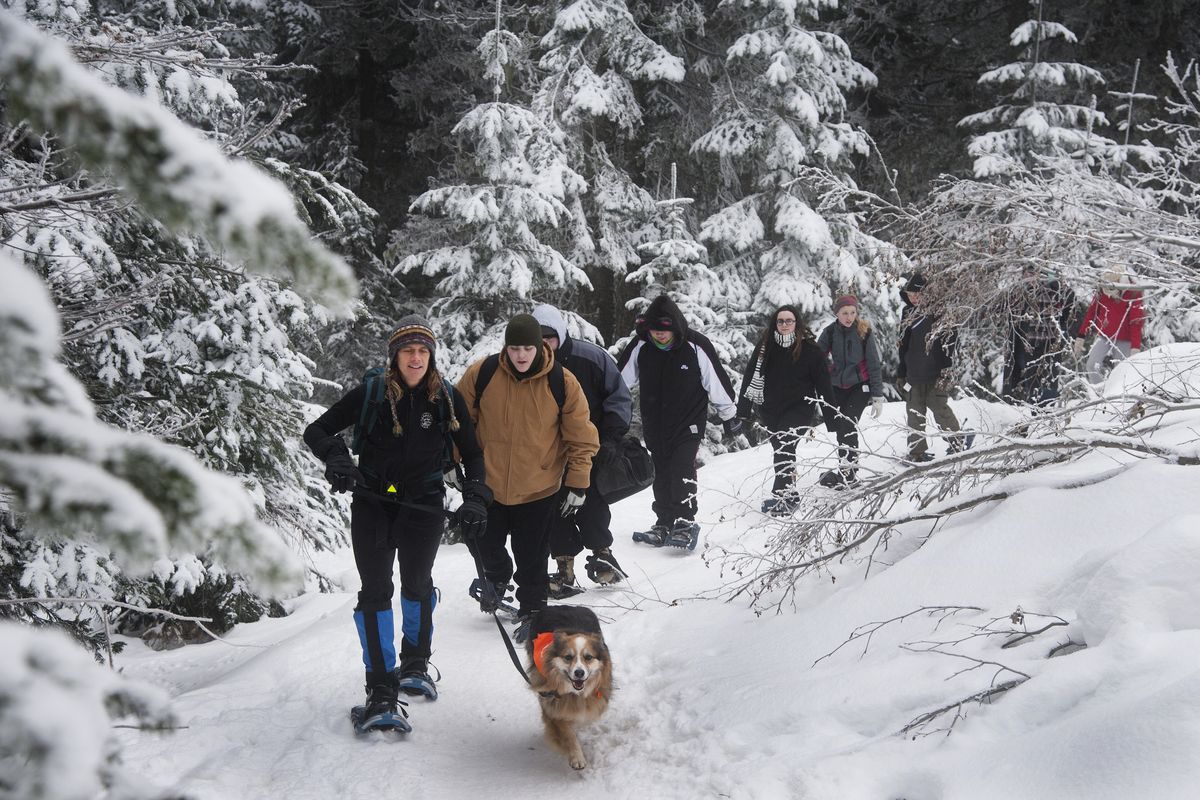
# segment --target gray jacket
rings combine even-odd
[[[870,396],[883,397],[881,360],[873,329],[869,331],[865,339],[860,338],[856,326],[846,327],[835,320],[824,329],[818,338],[818,345],[832,360],[831,382],[835,387],[849,388],[865,382],[869,383]],[[865,379],[862,373],[865,366]]]

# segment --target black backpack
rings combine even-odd
[[[474,407],[478,412],[481,397],[500,365],[500,354],[493,354],[485,359],[476,377],[475,386]],[[555,359],[548,377],[550,390],[558,406],[560,413],[565,403],[565,379],[562,365]]]

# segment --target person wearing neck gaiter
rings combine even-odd
[[[532,616],[547,606],[550,525],[554,515],[572,516],[582,506],[590,482],[591,462],[599,447],[598,433],[590,418],[589,405],[577,379],[555,361],[553,351],[543,341],[541,324],[530,314],[518,314],[507,324],[503,351],[470,365],[456,386],[467,402],[484,454],[487,484],[494,494],[485,532],[470,545],[494,594],[476,582],[471,591],[486,612],[504,595],[510,579],[515,580],[519,622],[513,638],[519,642],[527,636]],[[512,559],[505,548],[511,536]]]
[[[665,293],[653,299],[636,323],[637,334],[617,358],[622,377],[630,388],[640,385],[640,407],[643,437],[653,459],[655,474],[653,486],[655,523],[651,530],[635,534],[634,540],[660,546],[664,544],[694,550],[699,538],[696,496],[696,456],[705,431],[709,403],[715,406],[728,436],[737,436],[743,423],[737,418],[732,386],[711,342],[699,332],[690,329],[680,309]]]
[[[742,384],[742,391],[738,406],[739,415],[746,418],[756,415],[769,432],[773,453],[774,477],[771,498],[763,502],[763,511],[783,515],[791,512],[797,498],[795,487],[795,460],[798,441],[809,432],[818,419],[819,401],[830,401],[830,378],[824,355],[815,343],[812,333],[794,306],[786,305],[777,309],[771,317],[771,324],[761,335],[750,360]]]

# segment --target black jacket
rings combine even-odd
[[[832,391],[828,360],[819,346],[811,339],[804,339],[798,359],[792,360],[792,347],[784,348],[777,343],[773,333],[768,333],[765,351],[761,343],[755,350],[743,379],[739,406],[754,375],[760,352],[763,358],[764,400],[760,411],[762,423],[772,432],[813,425],[821,409],[817,399],[830,400]]]
[[[709,402],[716,406],[720,419],[727,420],[736,416],[733,389],[711,343],[705,336],[689,329],[678,307],[664,294],[653,300],[643,316],[647,319],[670,317],[673,321],[674,339],[669,349],[661,349],[653,342],[649,330],[639,326],[638,334],[625,348],[616,362],[628,387],[640,386],[640,406],[644,439],[651,450],[667,447],[690,438],[700,438],[704,433]]]
[[[955,342],[953,334],[943,333],[931,339],[930,334],[938,318],[923,313],[902,295],[905,306],[901,318],[901,337],[899,345],[899,362],[896,377],[915,383],[932,383],[938,379],[942,370],[952,365]]]
[[[414,391],[406,391],[396,405],[402,428],[400,436],[394,436],[391,408],[386,398],[376,406],[377,418],[369,434],[364,439],[358,465],[372,490],[383,491],[389,484],[396,486],[398,493],[410,498],[445,493],[442,478],[446,440],[439,420],[445,418],[445,398],[439,393],[434,405],[430,400],[423,381]],[[359,420],[366,388],[360,383],[305,429],[304,440],[315,455],[324,460],[334,448],[347,447],[339,432],[351,427]],[[474,427],[462,396],[456,390],[453,394],[454,414],[459,424],[458,431],[451,431],[451,438],[460,455],[467,479],[483,485],[485,478],[483,452],[476,438]]]
[[[554,358],[576,377],[587,400],[591,422],[596,428],[602,440],[618,440],[629,430],[632,410],[631,395],[612,356],[604,349],[590,342],[568,337],[565,318],[557,308],[544,304],[534,308],[533,315],[542,326],[554,328],[558,332],[559,345]]]

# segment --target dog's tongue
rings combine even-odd
[[[585,682],[582,680],[573,680],[572,683],[574,688],[578,691],[583,689]]]

